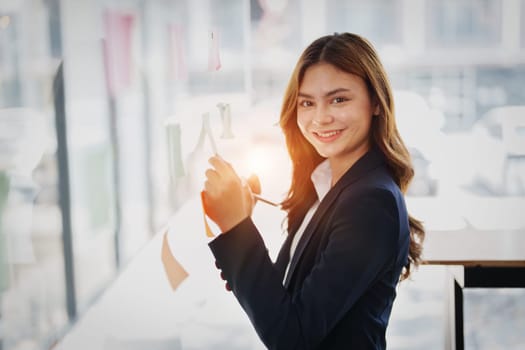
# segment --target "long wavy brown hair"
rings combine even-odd
[[[342,71],[360,76],[366,83],[372,100],[378,104],[380,112],[372,120],[370,135],[372,141],[384,155],[392,176],[403,193],[405,193],[414,174],[410,155],[397,129],[394,113],[394,104],[391,87],[386,73],[373,46],[365,39],[355,34],[347,33],[335,34],[319,38],[309,45],[299,58],[286,89],[281,110],[280,125],[284,133],[288,150],[292,163],[292,182],[286,198],[282,204],[282,208],[287,211],[287,227],[289,234],[297,229],[309,207],[316,201],[316,195],[310,176],[313,170],[323,159],[301,133],[297,125],[297,103],[298,93],[306,70],[313,65],[321,62],[330,64]],[[425,230],[421,222],[409,215],[410,239],[408,262],[401,275],[401,280],[408,278],[413,267],[417,267],[420,263]]]

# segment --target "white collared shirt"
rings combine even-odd
[[[310,208],[306,214],[298,230],[293,238],[290,248],[290,258],[283,279],[283,285],[286,280],[289,268],[294,254],[298,244],[307,226],[317,209],[322,200],[331,188],[332,174],[331,168],[328,160],[325,160],[316,167],[312,173],[311,177],[318,199]]]

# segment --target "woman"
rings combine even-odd
[[[412,267],[419,264],[424,230],[421,223],[408,215],[403,196],[413,175],[409,154],[395,126],[392,92],[385,72],[373,47],[364,39],[354,34],[345,33],[321,37],[305,49],[296,66],[284,97],[280,120],[293,166],[291,187],[281,207],[287,211],[288,236],[274,264],[270,259],[262,239],[250,217],[253,202],[249,191],[230,165],[218,156],[211,157],[203,197],[207,214],[223,232],[209,244],[224,278],[250,319],[263,342],[271,349],[386,349],[385,334],[399,280],[408,277]]]

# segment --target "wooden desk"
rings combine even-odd
[[[448,301],[448,324],[445,331],[447,349],[456,350],[464,349],[463,308],[463,288],[525,288],[525,230],[487,231],[461,230],[458,231],[431,231],[427,233],[424,255],[424,264],[433,265],[448,265],[450,273]]]

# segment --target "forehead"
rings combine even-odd
[[[305,72],[301,83],[299,89],[301,93],[321,93],[330,91],[336,88],[345,88],[359,91],[366,88],[365,81],[358,75],[343,71],[332,65],[324,62],[315,64],[309,67]]]

